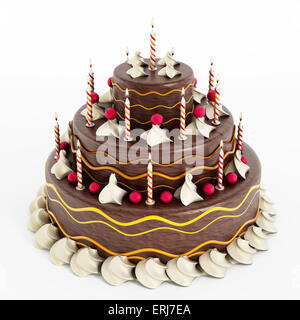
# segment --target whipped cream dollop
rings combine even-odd
[[[60,239],[60,236],[59,229],[50,223],[44,225],[36,232],[34,242],[35,246],[40,249],[47,249],[49,250],[56,241]]]
[[[167,62],[166,66],[160,70],[159,69],[158,75],[161,76],[167,76],[167,77],[172,79],[173,78],[177,75],[178,75],[182,74],[177,70],[175,69],[173,65]]]
[[[42,196],[46,197],[47,195],[47,186],[48,185],[44,184],[38,189],[37,194],[37,196]]]
[[[135,274],[139,282],[146,287],[149,288],[153,289],[159,287],[164,281],[168,281],[169,279],[166,273],[166,269],[167,269],[166,265],[162,264],[158,258],[148,258],[145,260],[141,261],[136,265]]]
[[[173,260],[168,261],[167,266],[167,271],[166,269],[167,274],[172,281],[179,285],[184,286],[190,286],[195,278],[200,276],[202,275],[201,271],[197,268],[197,262],[193,261],[192,261],[185,256],[180,256],[180,257],[172,259]]]
[[[201,93],[194,88],[193,89],[193,100],[198,103],[200,104],[202,100],[205,96],[205,95]]]
[[[100,265],[103,260],[98,254],[97,250],[89,247],[85,247],[87,248],[82,248],[78,250],[75,254],[72,255],[70,262],[70,266],[74,274],[75,274],[80,277],[84,277],[89,275],[92,274],[97,274],[101,273],[99,271]]]
[[[133,64],[132,68],[131,68],[125,72],[133,78],[137,78],[143,76],[148,76],[145,72],[143,67],[139,66],[141,65]]]
[[[210,120],[214,119],[214,104],[209,101],[207,105],[204,106],[206,110],[206,115]],[[221,105],[220,103],[219,108],[220,117],[225,116],[229,116],[228,112],[225,111],[222,104]]]
[[[146,140],[147,144],[152,147],[156,145],[162,144],[162,143],[171,141],[171,139],[167,136],[167,132],[169,132],[165,129],[161,129],[159,125],[152,125],[152,128],[149,130],[142,133],[140,137],[145,140]]]
[[[71,258],[73,254],[77,252],[77,246],[75,241],[66,237],[65,237],[54,243],[50,250],[50,260],[56,265],[70,264]]]
[[[101,269],[101,273],[105,281],[112,285],[117,286],[122,284],[127,281],[132,280],[134,280],[133,271],[135,267],[135,265],[129,262],[126,256],[111,256],[106,259],[103,263]]]
[[[61,137],[61,139],[60,137],[61,142],[66,142],[70,144],[71,136],[71,131],[72,133],[71,126],[71,122],[69,122],[68,127],[67,129]]]
[[[198,118],[194,117],[193,121],[186,127],[186,135],[195,135],[200,134],[204,136],[205,138],[209,138],[210,134],[214,129],[215,131],[215,126],[212,126],[206,123],[205,122],[205,117]]]
[[[141,53],[140,51],[136,51],[133,57],[132,58],[127,60],[128,61],[126,62],[132,66],[136,65],[137,66],[146,66],[147,64],[144,60],[142,56],[141,57]]]
[[[192,181],[193,177],[192,174],[187,173],[185,177],[185,181],[184,184],[175,191],[174,196],[176,199],[180,199],[183,205],[187,206],[193,202],[202,201],[203,199],[197,192],[197,187]]]
[[[108,103],[113,102],[112,88],[111,90],[111,88],[102,95],[100,95],[99,99],[99,103]]]
[[[210,249],[208,250],[203,254],[199,257],[199,262],[200,266],[204,272],[211,276],[218,278],[222,278],[225,276],[227,268],[231,267],[231,263],[226,259],[226,253],[223,253],[219,252],[215,247],[214,249]]]
[[[70,164],[67,158],[66,157],[66,152],[65,150],[61,150],[59,154],[59,158],[57,162],[53,165],[51,169],[51,173],[54,174],[57,179],[60,180],[64,178],[70,173],[72,172],[72,169],[70,168]]]
[[[249,242],[248,241],[241,238],[235,238],[226,248],[227,251],[231,259],[233,259],[234,260],[230,262],[244,264],[252,264],[253,260],[253,256],[256,252],[256,250],[250,246]]]
[[[128,193],[117,185],[117,179],[115,174],[111,174],[109,179],[109,183],[103,188],[99,195],[99,202],[103,204],[110,203],[114,203],[120,205],[122,204],[123,197]]]
[[[29,219],[27,226],[28,230],[32,232],[36,232],[39,229],[44,225],[50,222],[48,213],[46,211],[44,208],[38,208],[31,213]]]
[[[266,190],[261,188],[260,191],[260,208],[261,210],[269,213],[269,215],[273,216],[277,214],[276,210],[274,208],[274,203],[268,196]]]
[[[108,120],[105,122],[97,129],[96,134],[98,136],[113,136],[119,139],[124,128],[118,124],[117,119],[113,119],[115,120]]]
[[[172,53],[169,50],[166,54],[166,56],[158,61],[157,65],[162,66],[164,66],[168,64],[174,66],[180,63],[176,61],[173,57]]]
[[[29,208],[29,213],[30,215],[35,211],[40,208],[45,209],[46,207],[46,199],[44,195],[39,195],[30,203]]]
[[[93,121],[95,121],[105,117],[105,113],[103,109],[98,106],[97,104],[93,104],[92,107],[92,113]],[[86,107],[83,111],[82,109],[81,115],[85,117],[86,119],[87,115],[87,109]]]
[[[265,251],[263,250],[268,250],[268,241],[267,243],[268,236],[263,232],[262,228],[251,225],[247,230],[244,236],[244,239],[248,241],[251,246],[258,250]]]
[[[241,157],[242,155],[240,150],[237,150],[235,153],[233,160],[231,161],[225,169],[224,174],[226,175],[229,173],[233,172],[239,174],[245,181],[246,177],[246,174],[249,172],[250,168],[248,165],[243,162],[242,163]]]
[[[267,232],[270,233],[276,233],[277,231],[277,229],[275,225],[275,220],[268,212],[260,210],[258,217],[256,221],[257,226],[259,226],[262,230]]]

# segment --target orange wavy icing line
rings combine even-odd
[[[161,250],[153,248],[144,248],[124,253],[118,253],[110,250],[91,238],[84,236],[71,236],[66,233],[53,213],[49,210],[47,204],[47,211],[53,218],[64,235],[69,238],[75,240],[83,239],[88,241],[92,243],[104,251],[112,255],[116,255],[131,256],[135,255],[139,253],[150,252],[154,252],[170,257],[175,258],[184,255],[190,257],[193,252],[206,245],[211,244],[227,245],[233,241],[238,235],[243,228],[248,224],[254,222],[257,218],[259,211],[259,205],[258,210],[256,216],[252,219],[245,222],[238,230],[232,238],[227,241],[208,240],[200,244],[191,250],[185,253],[178,255],[174,254]]]
[[[172,109],[179,105],[180,105],[180,101],[175,104],[176,105],[171,106],[159,105],[152,107],[146,107],[140,104],[131,105],[130,108],[139,107],[140,107],[144,109],[149,111],[152,110],[159,108]],[[116,98],[113,93],[112,95],[115,102],[123,102],[121,103],[125,104],[125,101],[121,99],[116,99]],[[188,103],[189,103],[193,97],[193,95],[185,102]]]
[[[155,94],[161,96],[166,96],[174,92],[180,92],[181,94],[182,89],[174,89],[170,91],[165,93],[161,93],[156,91],[151,91],[144,93],[139,92],[134,89],[130,89],[127,91],[132,92],[133,92],[141,96],[146,96],[151,94]],[[121,88],[120,85],[119,85],[113,81],[112,82],[113,86],[116,86],[121,92],[125,92],[125,89]],[[184,87],[185,91],[191,86],[193,86],[193,83],[189,83],[185,88]]]

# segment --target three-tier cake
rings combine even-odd
[[[116,67],[108,83],[108,91],[99,96],[94,92],[93,70],[89,72],[87,103],[77,111],[65,134],[60,136],[58,122],[55,123],[55,149],[49,155],[45,169],[45,185],[39,191],[37,197],[30,205],[29,230],[36,232],[35,243],[38,248],[50,249],[51,261],[58,265],[69,263],[74,273],[80,276],[100,273],[109,284],[118,285],[128,280],[136,279],[146,287],[155,288],[165,281],[171,281],[184,286],[190,285],[194,278],[205,274],[216,277],[223,277],[227,268],[236,263],[250,264],[254,253],[258,250],[267,250],[267,234],[275,232],[272,203],[261,188],[261,167],[259,159],[251,147],[244,143],[242,119],[236,127],[232,115],[222,102],[219,84],[215,79],[213,62],[209,74],[209,91],[203,94],[196,88],[197,82],[191,67],[175,60],[174,52],[168,52],[163,59],[155,59],[155,39],[151,33],[151,59],[143,59],[139,52]]]

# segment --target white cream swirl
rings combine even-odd
[[[237,150],[232,161],[229,163],[224,172],[225,176],[226,175],[232,172],[238,173],[245,181],[246,178],[246,174],[249,172],[250,168],[247,164],[243,163],[241,159],[241,151]]]
[[[199,257],[199,262],[200,266],[204,272],[211,276],[218,278],[223,278],[225,275],[227,269],[231,266],[230,262],[226,260],[226,253],[223,253],[219,252],[216,248],[214,249],[210,249],[203,254]]]
[[[194,87],[193,89],[193,100],[199,104],[200,104],[202,100],[205,96],[205,95],[201,93],[197,90]]]
[[[255,227],[257,226],[251,225],[247,230],[244,236],[244,239],[248,241],[251,246],[258,250],[268,250],[268,245],[267,241],[268,237],[263,231],[260,227]]]
[[[167,64],[174,66],[180,63],[176,61],[173,57],[172,53],[169,50],[166,54],[166,56],[158,61],[157,65],[161,66],[165,66]]]
[[[77,251],[72,257],[70,262],[70,266],[74,274],[75,274],[80,277],[84,277],[91,274],[100,274],[99,269],[100,265],[103,260],[98,254],[97,250],[88,247],[86,248],[82,248]]]
[[[252,258],[254,253],[256,253],[256,250],[250,246],[248,241],[241,238],[235,238],[226,248],[227,251],[229,255],[233,260],[234,263],[247,264],[252,264],[253,260]]]
[[[162,264],[158,258],[148,258],[145,260],[141,261],[136,265],[135,274],[137,278],[138,281],[144,286],[151,289],[157,288],[159,286],[165,281],[168,281],[169,279],[166,273],[166,269],[167,267],[163,264]]]
[[[66,157],[66,152],[65,150],[61,150],[59,154],[59,158],[57,162],[53,165],[51,169],[51,173],[54,174],[57,179],[60,180],[64,178],[70,173],[72,172],[72,169],[70,168],[70,164]]]
[[[200,276],[202,275],[201,271],[197,268],[197,262],[192,261],[190,260],[185,256],[180,256],[180,257],[172,259],[173,260],[168,261],[167,266],[167,271],[166,269],[167,274],[172,281],[179,285],[184,286],[190,286],[195,278]]]
[[[29,213],[30,215],[35,211],[38,209],[45,209],[46,207],[46,199],[44,195],[39,195],[30,203],[29,208]]]
[[[163,143],[171,141],[171,140],[167,135],[167,130],[165,129],[160,128],[160,126],[158,125],[153,125],[151,129],[142,133],[140,137],[145,140],[146,140],[147,144],[152,147]]]
[[[35,232],[44,225],[50,222],[48,213],[46,211],[44,208],[38,208],[30,214],[30,217],[27,226],[28,230],[32,232]]]
[[[93,104],[92,107],[92,113],[93,121],[95,121],[105,117],[104,114],[104,110],[97,105],[98,104]],[[86,119],[87,115],[87,108],[86,108],[82,110],[81,115],[85,117]]]
[[[134,280],[133,271],[135,267],[135,265],[134,265],[128,261],[127,257],[123,256],[111,256],[106,259],[103,263],[101,269],[101,273],[105,281],[112,285],[117,286],[122,284],[127,281],[132,280]]]
[[[111,174],[109,179],[109,183],[103,188],[99,195],[99,202],[103,204],[110,203],[114,203],[120,205],[122,204],[122,200],[125,195],[128,192],[122,189],[123,188],[118,187],[117,182],[116,176],[115,174]]]
[[[197,192],[197,187],[192,181],[193,176],[190,174],[186,174],[184,184],[175,191],[174,196],[176,199],[180,199],[183,205],[187,206],[193,202],[202,201],[203,199]]]
[[[133,66],[135,65],[138,66],[146,66],[147,64],[144,60],[142,56],[141,57],[141,53],[140,51],[136,51],[133,57],[133,58],[127,60],[127,63]]]
[[[113,102],[112,89],[110,88],[109,90],[104,93],[104,94],[99,97],[99,103],[108,103]]]
[[[140,65],[133,64],[133,67],[129,69],[126,73],[132,77],[133,78],[137,78],[143,76],[148,76],[145,72],[143,68],[144,67],[138,66]]]
[[[36,232],[34,242],[35,246],[39,249],[47,249],[49,250],[56,241],[60,239],[60,236],[59,229],[53,225],[49,223],[44,225]]]
[[[73,254],[77,252],[77,246],[75,241],[66,237],[65,237],[54,243],[50,250],[50,260],[51,260],[53,264],[58,265],[69,264],[72,256],[73,256]]]
[[[108,120],[105,122],[97,129],[96,134],[98,136],[113,136],[117,138],[119,138],[124,128],[118,124],[117,119],[113,119],[115,120]]]
[[[166,67],[165,67],[160,70],[159,69],[158,75],[161,76],[167,76],[167,77],[172,79],[173,78],[177,75],[179,75],[182,73],[180,72],[179,71],[175,69],[173,65],[169,63],[168,64],[167,62]]]
[[[200,118],[195,118],[195,116],[193,120],[186,128],[186,135],[196,135],[200,133],[202,135],[206,138],[209,138],[210,134],[214,129],[215,131],[215,127],[205,123],[205,119],[204,117]]]

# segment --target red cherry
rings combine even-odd
[[[94,182],[92,182],[89,187],[89,189],[90,193],[94,194],[98,194],[101,188],[101,187],[98,183]]]
[[[60,150],[67,150],[69,148],[69,144],[66,142],[64,141],[60,143]]]
[[[91,95],[91,102],[92,104],[100,102],[99,101],[99,96],[96,92],[92,92]]]
[[[113,77],[110,77],[107,82],[108,86],[112,88],[113,87],[112,78]]]
[[[194,78],[194,87],[198,86],[197,85],[197,80],[198,79]]]
[[[105,117],[109,120],[114,120],[116,118],[117,114],[116,110],[112,108],[107,108],[109,109],[106,109],[105,113]]]
[[[247,164],[247,157],[243,155],[241,157],[241,161],[245,164]]]
[[[215,189],[214,185],[210,183],[206,183],[202,188],[202,192],[203,190],[204,194],[209,195],[209,196],[214,194],[215,190]]]
[[[161,114],[155,113],[157,114],[153,114],[151,117],[151,121],[153,125],[161,125],[163,122],[163,116]]]
[[[161,202],[166,203],[164,204],[168,204],[168,203],[172,202],[173,198],[173,196],[171,192],[169,191],[164,191],[160,194],[160,198]]]
[[[195,106],[194,112],[194,116],[198,118],[201,118],[205,115],[206,111],[204,107],[198,106],[196,108]]]
[[[137,191],[134,191],[130,193],[129,198],[130,202],[134,204],[137,204],[141,202],[142,198],[142,197],[141,193]]]
[[[215,101],[215,90],[210,90],[207,95],[208,100],[213,101]]]
[[[72,172],[68,175],[68,179],[69,183],[73,183],[72,184],[77,182],[77,174],[76,172]]]
[[[226,179],[228,183],[234,185],[232,184],[236,184],[238,179],[237,174],[236,174],[232,172],[227,174]]]

